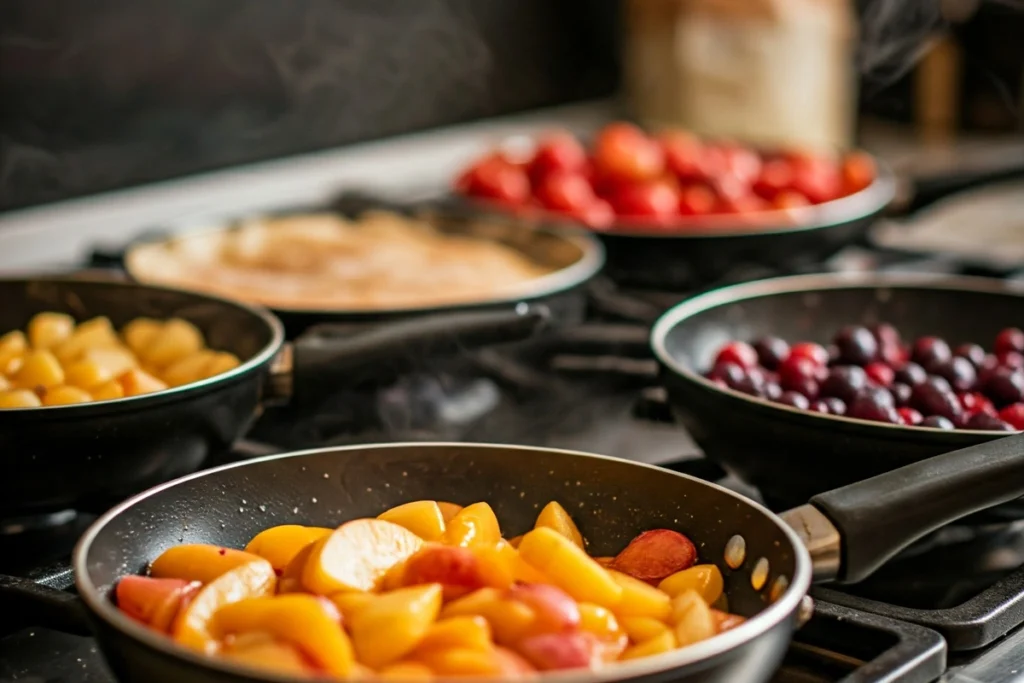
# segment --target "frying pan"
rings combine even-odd
[[[133,242],[124,251],[120,264],[132,279],[147,284],[163,284],[148,267],[145,254],[158,250],[177,250],[190,243],[194,248],[205,240],[216,240],[222,233],[229,233],[257,220],[333,212],[353,219],[370,210],[383,210],[428,221],[443,234],[476,237],[499,243],[523,254],[535,262],[553,268],[550,274],[532,280],[501,296],[444,305],[374,307],[370,309],[269,307],[284,325],[287,337],[292,338],[319,323],[344,323],[354,325],[385,322],[440,313],[485,310],[509,310],[524,302],[542,304],[551,310],[556,320],[570,322],[583,320],[586,304],[585,285],[601,271],[605,262],[604,248],[595,237],[583,231],[523,230],[520,226],[442,210],[428,205],[400,204],[358,192],[347,192],[333,199],[328,206],[282,209],[265,213],[244,215],[193,216],[152,230],[158,236]]]
[[[639,532],[655,527],[674,527],[694,539],[702,561],[717,563],[723,571],[730,610],[752,618],[733,630],[674,653],[623,663],[598,672],[561,673],[552,679],[566,681],[717,681],[728,683],[767,681],[781,660],[794,629],[810,618],[813,606],[806,595],[812,581],[859,581],[909,542],[961,516],[1024,494],[1024,434],[929,459],[820,496],[780,517],[734,492],[692,477],[640,463],[570,451],[499,445],[455,444],[395,444],[328,449],[275,456],[209,470],[154,488],[108,511],[82,536],[73,556],[79,598],[19,580],[4,579],[0,594],[7,607],[53,626],[85,633],[81,605],[112,669],[123,682],[168,683],[186,680],[202,683],[234,683],[253,679],[243,668],[190,653],[118,612],[109,596],[120,576],[142,571],[160,552],[174,544],[202,542],[241,547],[261,529],[278,524],[336,525],[351,518],[376,515],[390,506],[418,499],[443,499],[465,504],[483,499],[493,506],[508,536],[529,529],[540,506],[558,499],[573,513],[594,554],[613,555]],[[295,683],[296,679],[266,676],[266,680]]]
[[[791,211],[767,211],[744,217],[721,215],[687,218],[687,230],[674,231],[621,221],[610,229],[595,230],[594,234],[603,242],[607,254],[606,273],[619,284],[677,291],[718,283],[740,264],[747,266],[766,266],[790,271],[820,263],[851,243],[862,242],[868,228],[896,198],[897,186],[896,179],[886,164],[876,158],[877,175],[873,183],[859,192],[828,202]],[[440,200],[441,206],[460,207],[463,211],[511,216],[507,211],[485,202],[451,195]],[[520,221],[526,220],[543,225],[565,224],[568,219],[555,213],[528,209],[513,215]]]
[[[907,340],[923,335],[938,335],[953,344],[992,340],[1001,328],[1020,323],[1024,314],[1024,290],[993,279],[913,274],[823,274],[768,279],[722,288],[690,299],[668,310],[652,327],[651,342],[670,400],[706,454],[757,487],[773,509],[785,509],[823,491],[858,481],[943,452],[999,438],[1000,432],[914,428],[819,414],[760,400],[735,391],[720,389],[700,375],[712,365],[717,350],[729,339],[752,340],[770,333],[791,341],[804,340],[828,343],[830,335],[845,325],[892,322]],[[1024,514],[1020,505],[999,509],[1016,519]]]
[[[200,382],[140,396],[78,405],[0,410],[0,455],[3,459],[3,475],[0,479],[0,519],[67,508],[104,510],[113,503],[157,483],[197,470],[212,456],[223,452],[249,428],[264,406],[286,402],[297,411],[312,405],[323,395],[392,372],[418,359],[465,348],[527,338],[547,325],[550,315],[543,306],[522,304],[518,309],[469,312],[399,321],[353,334],[310,334],[286,345],[281,323],[267,311],[228,300],[177,290],[114,281],[55,278],[0,280],[0,330],[22,329],[34,314],[44,311],[66,312],[79,320],[104,315],[118,328],[140,315],[158,318],[181,317],[197,325],[212,348],[232,352],[244,362],[231,371]]]

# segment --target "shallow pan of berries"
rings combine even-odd
[[[779,505],[869,477],[936,454],[990,440],[1024,428],[1024,297],[1024,289],[996,280],[925,275],[827,274],[769,279],[722,288],[688,300],[665,313],[652,329],[651,346],[661,365],[670,399],[706,453],[760,488],[772,505]]]
[[[714,280],[740,260],[787,266],[829,256],[846,243],[861,236],[870,222],[890,204],[896,191],[893,176],[885,166],[864,151],[830,154],[793,150],[757,150],[742,144],[704,141],[677,130],[651,136],[630,124],[619,122],[604,127],[588,147],[568,133],[552,133],[535,140],[513,140],[473,162],[454,182],[455,201],[477,211],[510,215],[530,223],[582,225],[597,232],[609,248],[609,270],[616,279],[637,284],[692,287]]]

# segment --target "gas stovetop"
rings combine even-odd
[[[384,441],[451,440],[517,443],[575,449],[640,460],[715,481],[756,498],[758,494],[708,460],[672,415],[657,384],[657,368],[647,351],[647,328],[661,310],[684,297],[677,293],[625,291],[599,281],[591,289],[591,315],[584,324],[556,331],[539,341],[476,352],[404,377],[389,386],[364,389],[362,413],[352,415],[352,396],[339,396],[304,416],[272,411],[264,415],[243,443],[217,460],[226,462],[295,448]],[[1010,522],[989,527],[948,527],[909,549],[863,585],[814,589],[815,614],[798,635],[774,681],[872,683],[888,682],[1005,683],[1024,680],[1024,525]],[[113,681],[93,640],[30,625],[14,609],[5,609],[0,589],[0,683],[108,683]],[[74,542],[94,517],[84,512],[67,511],[41,518],[0,520],[0,573],[27,578],[64,590],[73,590],[68,558]],[[905,257],[850,249],[825,267],[840,270],[882,269],[963,272],[949,261],[914,261]],[[774,274],[762,271],[736,272],[736,280]]]

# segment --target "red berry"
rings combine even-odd
[[[1003,352],[1014,351],[1024,354],[1024,331],[1018,328],[1006,328],[999,333],[996,338],[994,344],[994,351],[997,355]]]
[[[606,177],[622,181],[645,181],[655,179],[663,173],[665,166],[665,157],[662,147],[648,137],[642,130],[631,124],[619,122],[610,124],[599,133],[594,146],[594,161],[599,171]]]
[[[611,199],[612,205],[618,215],[625,217],[648,218],[664,218],[678,214],[679,204],[678,194],[672,186],[663,182],[651,182],[621,186]]]
[[[774,159],[763,164],[758,177],[753,184],[753,191],[765,200],[773,201],[783,192],[793,190],[795,175],[793,165],[783,159]],[[809,202],[806,196],[798,192],[799,196]]]
[[[826,366],[829,360],[829,353],[822,345],[811,342],[799,342],[792,346],[790,352],[790,357],[805,357],[811,360],[820,366]]]
[[[1024,354],[1018,351],[1010,350],[1004,350],[996,353],[996,357],[999,365],[1014,368],[1024,368]]]
[[[902,424],[912,426],[920,424],[923,420],[923,417],[919,411],[909,407],[902,407],[897,409],[897,412],[900,418]]]
[[[751,345],[741,341],[734,341],[722,347],[715,359],[715,364],[729,362],[734,363],[743,368],[749,369],[757,366],[758,362],[758,356],[756,351]]]
[[[581,211],[571,212],[572,215],[585,224],[593,228],[600,229],[606,228],[612,225],[615,221],[615,213],[610,203],[602,199],[596,198],[590,204]]]
[[[539,184],[536,191],[536,197],[547,208],[560,212],[581,212],[597,199],[589,182],[579,173],[564,171],[554,171],[547,175]]]
[[[969,416],[979,412],[986,412],[992,415],[996,415],[996,411],[991,401],[982,394],[975,392],[966,392],[958,395],[959,400],[965,412]]]
[[[865,370],[869,378],[877,384],[883,387],[889,387],[894,380],[895,372],[889,365],[881,362],[872,362],[865,366]]]
[[[587,164],[587,157],[585,149],[575,137],[568,133],[562,132],[548,135],[539,142],[535,155],[529,165],[529,175],[537,185],[548,175],[555,172],[581,172]]]
[[[777,209],[782,210],[791,210],[809,206],[811,203],[804,195],[794,190],[785,190],[778,192],[772,201],[772,206]]]
[[[998,415],[1000,419],[1009,424],[1017,430],[1024,430],[1024,403],[1014,403],[1002,409]]]
[[[496,154],[485,158],[473,166],[457,183],[468,194],[513,205],[523,205],[530,197],[530,184],[525,170]]]
[[[686,188],[680,191],[679,196],[679,214],[686,216],[697,216],[706,215],[714,211],[717,201],[715,194],[707,187],[698,185]]]

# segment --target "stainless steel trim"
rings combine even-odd
[[[812,565],[813,582],[831,581],[839,575],[841,564],[841,536],[838,530],[825,515],[812,505],[807,504],[779,514],[782,520],[794,530],[810,554]]]

